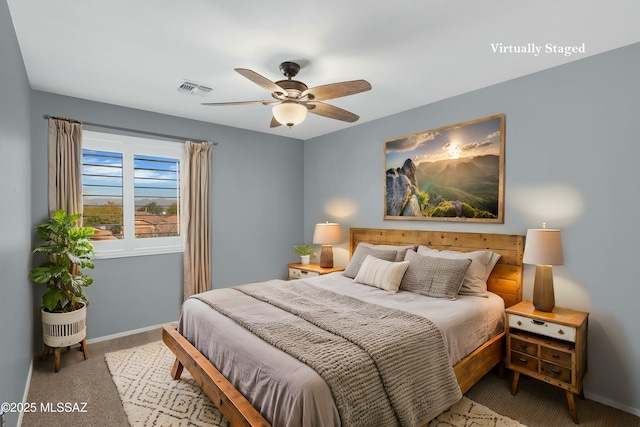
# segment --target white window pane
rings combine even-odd
[[[97,230],[93,240],[102,240],[123,239],[123,182],[122,153],[83,149],[83,160],[82,164],[83,180],[83,225]]]
[[[101,234],[93,243],[97,258],[118,257],[183,251],[183,241],[180,235],[180,169],[183,144],[135,137],[108,134],[90,131],[83,131],[83,180],[84,224],[98,229]]]
[[[136,154],[134,158],[134,192],[135,214],[135,238],[150,238],[178,236],[180,231],[179,220],[179,159],[168,158]]]

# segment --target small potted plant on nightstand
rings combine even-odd
[[[78,227],[76,221],[81,218],[81,214],[68,215],[64,210],[58,210],[48,221],[36,227],[37,235],[45,242],[33,249],[34,253],[40,252],[48,256],[46,260],[31,271],[30,278],[33,282],[45,284],[47,289],[43,297],[42,309],[43,337],[45,347],[43,358],[48,355],[50,348],[56,348],[56,373],[59,369],[59,349],[80,342],[86,360],[86,309],[88,302],[82,289],[92,284],[93,279],[82,273],[81,268],[93,268],[93,246],[89,239],[95,230],[89,227]]]
[[[295,246],[294,247],[294,252],[299,255],[300,255],[301,260],[301,264],[305,265],[309,264],[310,260],[310,256],[313,251],[314,250],[312,246],[308,245],[297,245]]]

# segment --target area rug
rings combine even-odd
[[[175,357],[171,351],[160,341],[145,345],[106,354],[105,358],[123,405],[131,427],[148,427],[152,426],[173,427],[201,426],[228,427],[229,424],[185,369],[180,380],[172,380],[170,373]],[[501,415],[463,396],[461,400],[428,424],[429,427],[526,427],[519,423]]]

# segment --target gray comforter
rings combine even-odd
[[[312,286],[299,280],[290,282],[274,281],[237,287],[236,290],[277,307],[296,316],[288,317],[286,322],[270,319],[259,312],[236,311],[230,304],[218,304],[213,294],[207,293],[194,296],[243,326],[272,345],[290,354],[317,371],[330,386],[343,426],[416,426],[424,423],[458,400],[461,396],[440,331],[430,320],[410,313],[369,303]]]

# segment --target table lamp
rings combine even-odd
[[[336,223],[331,223],[328,222],[316,224],[313,239],[313,243],[322,245],[319,265],[323,268],[333,268],[333,254],[331,244],[339,243],[341,240],[340,226]]]
[[[564,265],[562,244],[560,230],[556,229],[547,229],[544,223],[542,229],[530,229],[527,231],[523,262],[527,264],[536,264],[533,297],[533,304],[535,309],[544,312],[552,312],[555,305],[552,265]]]

